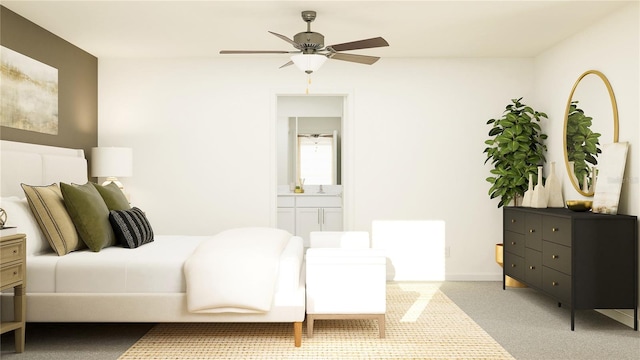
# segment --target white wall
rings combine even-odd
[[[639,26],[640,8],[638,3],[633,3],[538,56],[535,61],[536,99],[546,110],[550,118],[545,128],[549,137],[549,161],[557,161],[556,169],[564,180],[563,187],[565,199],[582,198],[572,187],[563,164],[562,140],[565,109],[573,84],[583,72],[592,69],[601,71],[611,83],[617,102],[619,114],[619,141],[628,141],[630,145],[619,208],[619,213],[635,215],[640,215],[640,189],[639,181],[640,163],[640,111],[640,94],[639,90],[640,78],[640,30]],[[628,324],[632,324],[632,311],[622,311],[622,315],[608,312],[608,314]]]
[[[451,253],[445,264],[447,279],[483,280],[500,278],[501,271],[494,259],[493,245],[501,241],[502,212],[488,196],[488,166],[484,165],[484,142],[488,133],[487,119],[500,116],[511,98],[524,97],[525,103],[550,116],[543,126],[549,137],[548,161],[556,161],[561,178],[565,179],[562,150],[562,125],[568,93],[579,74],[590,68],[601,70],[609,77],[617,97],[620,114],[620,140],[631,142],[627,176],[620,212],[638,214],[638,117],[638,12],[636,3],[533,59],[383,59],[372,67],[330,60],[312,78],[310,93],[347,94],[348,148],[348,177],[352,184],[346,186],[345,200],[348,229],[369,231],[373,220],[444,220],[445,242]],[[135,176],[124,180],[135,204],[147,212],[157,234],[211,234],[230,227],[275,225],[276,159],[276,94],[304,94],[308,77],[292,67],[278,70],[283,58],[235,57],[216,59],[99,59],[99,145],[130,146],[134,148]],[[576,196],[564,180],[565,198]]]
[[[329,60],[312,78],[311,93],[342,89],[351,97],[349,147],[353,165],[348,176],[353,183],[345,201],[351,230],[370,230],[373,220],[445,220],[446,242],[451,254],[446,263],[447,277],[451,279],[498,279],[502,272],[494,260],[493,244],[501,242],[502,211],[488,196],[488,168],[483,151],[489,128],[485,123],[490,118],[499,116],[512,97],[533,98],[533,59],[383,59],[371,66]],[[99,59],[99,145],[130,146],[134,149],[134,176],[122,181],[131,193],[133,203],[146,211],[157,234],[211,234],[230,227],[274,225],[276,178],[275,127],[274,95],[283,89],[290,89],[292,93],[305,94],[307,76],[293,68],[278,69],[282,58],[237,57],[220,59]]]

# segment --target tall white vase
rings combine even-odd
[[[522,205],[524,207],[531,207],[531,201],[533,193],[533,174],[529,174],[528,190],[524,193]]]
[[[534,188],[532,196],[531,205],[532,208],[547,208],[547,194],[545,188],[543,184],[542,175],[542,166],[538,166],[538,181]]]
[[[547,203],[547,207],[561,208],[564,207],[564,203],[560,181],[556,174],[555,169],[555,162],[551,162],[551,168],[550,173],[546,180],[545,189],[547,193],[548,200]]]

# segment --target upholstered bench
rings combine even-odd
[[[331,319],[377,319],[380,338],[385,337],[386,289],[386,258],[382,250],[369,248],[369,237],[367,232],[312,232],[310,238],[310,247],[306,253],[306,316],[308,337],[313,337],[314,320]]]

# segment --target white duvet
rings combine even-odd
[[[186,282],[187,304],[189,313],[219,313],[223,312],[252,313],[266,312],[270,310],[274,295],[280,256],[292,235],[286,231],[279,229],[254,227],[256,228],[241,228],[224,231],[200,244],[184,264],[184,271]]]

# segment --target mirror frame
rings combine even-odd
[[[618,110],[616,101],[611,84],[602,72],[595,70],[589,70],[581,74],[574,84],[569,96],[566,107],[564,119],[563,138],[563,148],[565,164],[568,176],[575,190],[580,194],[584,196],[591,197],[595,194],[593,190],[587,192],[583,191],[575,180],[573,176],[571,176],[572,170],[569,165],[567,147],[567,130],[569,113],[573,99],[573,96],[582,79],[591,74],[598,76],[603,82],[608,92],[611,103],[613,115],[613,141],[614,143],[618,142],[618,131],[619,127],[618,118]]]

